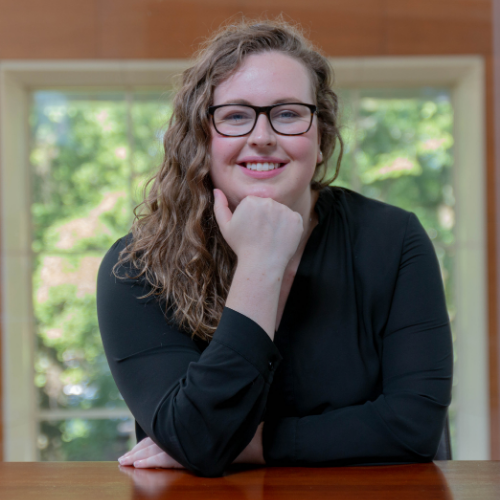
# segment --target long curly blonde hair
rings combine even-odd
[[[151,289],[144,297],[155,295],[166,305],[165,315],[181,329],[206,341],[210,340],[219,323],[229,290],[236,265],[236,256],[220,232],[213,213],[213,186],[210,176],[210,144],[211,138],[208,108],[212,103],[214,88],[231,75],[248,55],[274,51],[282,52],[302,62],[309,71],[316,99],[318,124],[323,160],[317,167],[311,186],[315,191],[331,184],[338,175],[343,152],[343,145],[338,122],[338,97],[332,89],[333,72],[326,58],[320,54],[304,36],[298,27],[277,18],[273,21],[243,21],[223,27],[205,42],[198,53],[194,65],[183,72],[181,86],[173,101],[173,113],[163,140],[165,154],[161,167],[148,182],[144,191],[144,201],[134,209],[135,218],[131,229],[132,237],[113,269],[115,276],[120,277],[117,273],[118,267],[126,263],[138,272],[131,278],[145,280]],[[335,167],[328,169],[328,161],[336,149],[338,144],[340,149]]]

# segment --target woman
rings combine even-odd
[[[234,462],[276,465],[337,465],[424,462],[434,459],[451,395],[452,371],[452,344],[439,267],[431,242],[414,214],[329,185],[326,166],[337,145],[341,148],[334,179],[340,166],[342,147],[338,126],[338,106],[328,62],[292,27],[279,21],[231,26],[214,35],[201,52],[195,65],[184,73],[182,86],[174,101],[174,113],[164,140],[165,158],[145,202],[145,211],[136,218],[131,234],[117,241],[105,256],[98,276],[98,315],[104,346],[114,379],[135,418],[138,444],[119,463],[139,467],[185,467],[203,476],[218,476]]]

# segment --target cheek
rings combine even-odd
[[[215,166],[224,166],[231,163],[235,159],[236,159],[242,146],[240,141],[234,139],[216,136],[211,139],[211,148],[210,148],[212,164]]]
[[[222,142],[219,138],[216,137],[212,139],[211,144],[211,154],[212,162],[219,163],[222,158],[223,158],[225,153],[225,149]]]
[[[222,142],[218,137],[213,137],[211,141],[210,152],[210,158],[211,162],[210,169],[210,174],[214,183],[217,184],[217,179],[221,172],[220,171],[223,164],[224,166],[224,157],[226,152]]]
[[[295,160],[311,168],[315,167],[317,155],[317,144],[310,137],[304,136],[289,137],[283,144],[283,149]]]
[[[229,177],[228,174],[238,156],[242,146],[239,141],[222,137],[216,135],[212,137],[210,145],[210,174],[212,181],[216,187],[223,189]]]

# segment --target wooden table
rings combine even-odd
[[[409,500],[416,499],[449,499],[500,500],[500,461],[444,461],[427,464],[367,467],[323,468],[251,468],[247,466],[232,469],[222,478],[204,478],[198,477],[185,470],[144,470],[120,466],[115,462],[58,462],[0,463],[0,500],[56,499],[87,500],[169,499],[184,500],[192,499],[235,500],[301,500],[324,499],[332,500],[359,499]]]

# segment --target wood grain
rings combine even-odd
[[[320,468],[258,468],[242,467],[234,468],[219,478],[200,478],[185,470],[135,469],[131,467],[120,467],[114,462],[62,462],[58,463],[0,463],[0,497],[11,500],[46,499],[98,500],[111,499],[154,499],[173,498],[177,500],[214,499],[281,500],[297,498],[304,500],[332,499],[339,500],[355,499],[414,500],[418,499],[433,500],[466,500],[470,499],[497,500],[500,493],[500,462],[440,462],[425,464],[367,467]]]
[[[243,15],[252,17],[262,16],[273,17],[283,12],[286,19],[298,22],[305,28],[310,38],[330,56],[351,56],[429,54],[491,54],[491,0],[307,0],[238,0],[89,0],[85,2],[74,0],[0,0],[0,59],[120,59],[183,58],[191,56],[202,39],[233,15],[234,20]]]
[[[47,59],[94,58],[98,52],[99,44],[99,0],[88,0],[84,2],[72,0],[45,0],[41,2],[34,0],[0,0],[0,59]]]

